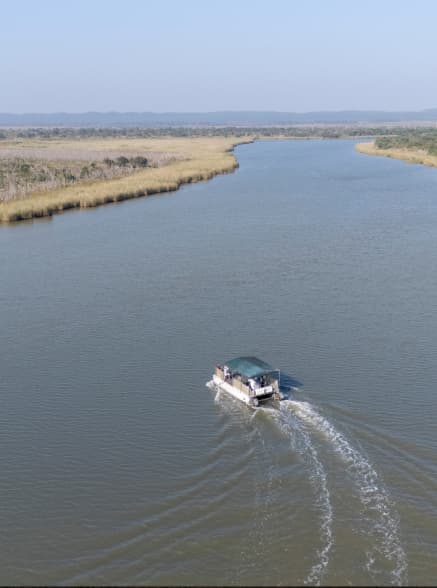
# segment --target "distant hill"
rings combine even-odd
[[[384,123],[437,121],[437,108],[420,111],[401,111],[397,112],[379,111],[326,111],[302,113],[267,111],[224,111],[201,113],[192,113],[170,112],[165,113],[143,112],[112,112],[60,113],[26,113],[22,114],[0,113],[0,126],[43,126],[76,127],[80,126],[101,127],[120,127],[133,126],[138,127],[215,125],[224,126],[244,126],[322,124]]]

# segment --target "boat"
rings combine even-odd
[[[212,379],[207,384],[208,387],[217,389],[225,392],[253,408],[257,408],[264,403],[274,400],[282,400],[283,396],[280,390],[280,370],[274,368],[270,365],[256,357],[249,356],[235,358],[222,364],[217,364]]]

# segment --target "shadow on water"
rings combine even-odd
[[[287,393],[298,388],[303,387],[303,383],[286,373],[281,371],[280,378],[280,389],[282,393]]]

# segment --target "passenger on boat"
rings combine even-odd
[[[253,391],[254,391],[260,387],[259,383],[254,379],[253,378],[249,378],[248,380],[250,389]]]
[[[225,381],[229,379],[231,374],[230,375],[230,371],[228,367],[228,366],[225,365],[223,369]]]

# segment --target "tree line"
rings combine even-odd
[[[214,126],[176,127],[88,127],[81,128],[55,127],[35,127],[23,129],[15,129],[11,128],[0,130],[0,140],[14,139],[51,138],[125,138],[151,138],[164,136],[181,137],[240,137],[248,135],[267,138],[276,136],[304,138],[341,138],[367,136],[392,136],[404,133],[406,128],[400,127],[347,125],[319,126],[270,126],[266,127],[252,126],[228,126],[224,127]]]

